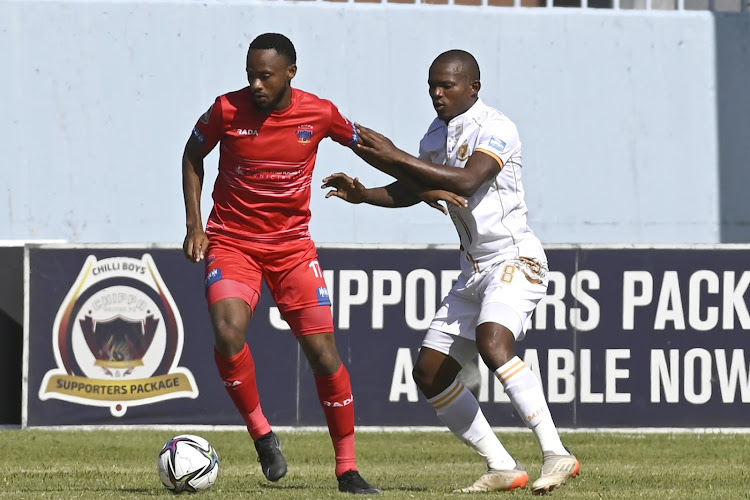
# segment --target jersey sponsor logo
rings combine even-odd
[[[213,104],[211,107],[209,107],[207,111],[202,115],[201,116],[199,120],[205,124],[208,124],[210,120],[211,112],[213,108]]]
[[[505,142],[498,138],[494,136],[492,136],[489,142],[489,146],[495,149],[499,152],[502,153],[504,150],[506,146],[506,142]]]
[[[259,135],[259,131],[254,129],[236,129],[236,133],[239,135],[244,136],[257,136]]]
[[[198,141],[198,142],[202,144],[205,143],[206,139],[204,134],[196,127],[194,127],[193,132],[192,132],[195,137]]]
[[[222,272],[221,268],[212,269],[208,274],[205,279],[205,288],[207,289],[214,283],[223,279]]]
[[[318,305],[331,305],[330,297],[329,292],[326,287],[319,287],[317,290]]]
[[[312,125],[300,125],[297,129],[296,133],[299,143],[309,143],[314,133],[314,129]]]
[[[458,160],[462,161],[466,161],[468,159],[469,155],[468,153],[469,149],[468,142],[465,142],[459,147],[457,155]]]
[[[297,168],[282,170],[283,169],[245,167],[241,165],[237,165],[234,170],[238,176],[242,176],[255,181],[292,181],[298,179],[304,175],[304,170]]]
[[[199,392],[192,374],[188,369],[178,366],[184,342],[184,332],[180,313],[151,256],[145,253],[141,259],[120,256],[98,260],[93,254],[87,258],[79,274],[59,308],[52,329],[52,345],[57,366],[45,374],[37,394],[41,400],[56,399],[82,405],[110,408],[112,416],[122,417],[129,407],[148,404],[175,398],[196,398]]]

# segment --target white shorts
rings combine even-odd
[[[540,300],[546,295],[548,280],[546,264],[530,259],[521,257],[499,263],[481,273],[475,274],[468,278],[462,274],[441,305],[434,318],[423,341],[422,345],[451,356],[462,365],[476,357],[476,329],[478,325],[488,322],[497,323],[509,329],[517,340],[522,340],[529,325],[533,311]]]

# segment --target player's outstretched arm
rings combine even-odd
[[[376,154],[358,147],[359,143],[352,146],[352,150],[361,158],[371,165],[397,179],[396,183],[379,188],[373,188],[371,196],[376,202],[371,204],[380,206],[395,207],[410,206],[422,201],[448,215],[447,204],[463,207],[468,206],[467,200],[463,197],[448,190],[421,185],[411,174],[399,168],[397,164],[385,156],[380,157]],[[334,194],[330,192],[327,196],[337,196],[346,199],[347,194]],[[352,203],[362,203],[360,199]],[[342,181],[342,188],[347,182]],[[386,191],[375,191],[382,189]]]
[[[419,202],[420,198],[404,188],[403,183],[396,182],[391,185],[367,189],[357,178],[352,178],[343,173],[335,173],[323,179],[322,189],[333,188],[325,194],[325,198],[337,197],[354,204],[366,203],[371,205],[392,208],[411,206]]]
[[[454,193],[464,197],[471,197],[483,183],[497,175],[502,166],[496,159],[489,155],[479,151],[471,155],[463,169],[430,163],[415,157],[396,147],[391,140],[379,133],[360,124],[356,124],[360,139],[359,143],[354,146],[355,152],[363,159],[376,168],[400,180],[412,181],[421,185]]]
[[[393,208],[411,206],[423,201],[432,207],[437,209],[444,213],[448,213],[447,208],[439,202],[443,202],[463,207],[467,206],[467,201],[462,197],[444,190],[420,190],[419,194],[412,191],[413,186],[407,186],[403,181],[398,181],[386,186],[368,189],[356,178],[352,178],[343,173],[337,173],[324,178],[322,188],[334,188],[326,194],[326,198],[337,197],[354,204],[365,203],[372,205]]]
[[[200,202],[204,173],[204,162],[205,154],[195,136],[191,134],[190,138],[186,144],[182,159],[182,180],[183,194],[186,216],[186,234],[183,244],[184,255],[193,262],[197,262],[203,259],[205,251],[208,245],[208,239],[204,230],[201,215]]]

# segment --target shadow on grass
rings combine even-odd
[[[286,484],[282,485],[278,484],[269,484],[265,483],[259,485],[261,489],[280,491],[303,490],[307,490],[316,489],[309,485],[299,484]]]
[[[329,488],[325,487],[311,487],[310,485],[300,484],[288,484],[284,485],[274,484],[259,484],[260,488],[264,490],[285,491],[308,490],[317,490],[315,489],[337,491],[335,484]],[[396,486],[390,487],[381,488],[384,492],[389,491],[414,492],[426,492],[431,491],[429,488],[413,486]]]
[[[427,492],[434,491],[439,493],[439,491],[429,489],[425,487],[409,486],[397,486],[399,487],[384,488],[383,491],[391,491],[414,492]]]

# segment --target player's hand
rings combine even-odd
[[[395,146],[391,140],[379,133],[362,125],[355,123],[356,128],[360,137],[360,141],[355,147],[360,151],[370,156],[372,156],[382,161],[391,162],[396,162],[404,152]]]
[[[188,229],[186,236],[183,243],[183,250],[186,258],[194,262],[200,262],[204,257],[205,252],[208,246],[208,238],[203,228],[195,228],[193,229]]]
[[[361,204],[364,200],[364,194],[367,189],[357,178],[352,178],[343,173],[335,173],[323,179],[323,184],[320,188],[333,188],[333,190],[327,192],[324,198],[337,197],[354,204]]]
[[[420,193],[420,199],[432,207],[439,210],[445,214],[449,214],[447,207],[441,204],[441,201],[447,204],[450,204],[454,206],[464,208],[468,207],[468,203],[465,198],[449,191],[437,189],[439,190],[430,190]]]

